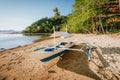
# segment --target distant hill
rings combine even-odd
[[[20,31],[10,30],[0,30],[0,33],[22,33]]]

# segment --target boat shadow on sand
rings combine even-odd
[[[68,70],[76,73],[82,75],[92,78],[97,80],[101,80],[100,79],[90,68],[88,64],[89,64],[87,56],[83,53],[78,51],[67,51],[64,55],[60,56],[63,58],[59,60],[57,64],[57,66],[66,70]],[[79,48],[79,46],[74,46],[74,48]]]

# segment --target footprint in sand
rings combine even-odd
[[[11,59],[10,62],[14,60],[15,59]]]
[[[16,80],[15,76],[13,80]]]
[[[6,56],[1,57],[4,58],[8,56]]]
[[[19,64],[23,62],[20,60],[16,63]]]
[[[12,69],[9,65],[7,68],[7,72],[8,71]]]
[[[15,55],[17,53],[12,53],[12,55]]]
[[[0,69],[2,69],[2,66],[0,66]]]
[[[7,78],[7,76],[6,76],[1,79],[2,80],[6,80]]]
[[[5,64],[1,65],[3,66],[7,65]]]
[[[52,73],[57,73],[53,70],[50,70],[47,72]]]

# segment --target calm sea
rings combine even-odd
[[[23,46],[24,45],[33,43],[33,41],[42,37],[41,35],[37,35],[31,36],[32,35],[27,36],[29,35],[17,34],[0,34],[0,49],[3,48],[8,49],[13,48],[19,46]]]

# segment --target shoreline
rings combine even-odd
[[[22,47],[28,46],[37,42],[41,42],[47,40],[53,39],[54,38],[49,36],[45,37],[43,35],[43,38],[40,38],[33,41],[32,43],[23,45],[19,45],[15,47],[7,49],[3,48],[3,50],[1,47],[0,52],[8,50],[12,50],[17,48]],[[60,37],[55,37],[58,38]]]
[[[0,52],[0,61],[1,59],[0,68],[0,80],[7,79],[11,80],[12,79],[16,79],[23,80],[21,79],[32,80],[51,80],[55,79],[57,80],[61,79],[64,80],[69,79],[67,80],[74,79],[78,80],[81,79],[87,80],[102,79],[112,79],[117,80],[120,78],[119,73],[120,75],[120,65],[119,67],[120,61],[120,35],[115,35],[117,34],[111,35],[104,35],[86,34],[73,34],[74,36],[65,39],[63,40],[65,41],[71,41],[75,39],[77,39],[77,40],[76,44],[80,44],[88,42],[94,46],[98,47],[97,48],[92,54],[93,54],[93,58],[92,61],[88,62],[87,60],[87,56],[82,53],[78,53],[77,51],[68,51],[67,53],[60,57],[58,57],[50,61],[43,63],[45,62],[40,62],[39,57],[40,59],[40,53],[36,54],[33,53],[35,48],[41,46],[46,46],[50,44],[53,40],[54,39],[47,39],[33,43],[28,45],[22,46],[4,51]],[[56,38],[57,43],[58,42],[62,41],[63,39],[59,38]]]
[[[24,34],[30,35],[37,35],[35,34],[42,35],[46,35],[44,36],[40,36],[42,37],[35,40],[28,44],[21,45],[17,44],[19,45],[14,47],[8,48],[0,48],[0,52],[8,50],[11,50],[19,47],[26,46],[33,44],[36,42],[45,41],[43,40],[51,39],[53,38],[50,38],[50,34],[46,33],[41,33],[37,34],[39,33],[33,34],[35,33],[29,34],[31,33],[27,33]],[[14,33],[15,34],[23,34],[25,33]],[[14,34],[12,33],[4,33],[5,34]],[[3,34],[3,33],[2,33],[2,34]]]

